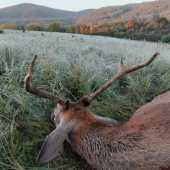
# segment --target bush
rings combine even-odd
[[[1,29],[0,32],[2,34],[5,32]]]
[[[161,42],[164,43],[170,43],[170,34],[168,35],[166,35],[162,37]]]
[[[134,33],[137,32],[133,29],[128,29],[126,32],[127,35],[129,36]]]

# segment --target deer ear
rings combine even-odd
[[[55,130],[50,133],[46,138],[38,155],[36,161],[38,164],[42,164],[47,162],[51,160],[57,156],[58,156],[58,154],[60,147],[66,138],[68,134],[73,128],[73,124],[64,122],[60,122],[60,123]]]

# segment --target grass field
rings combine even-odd
[[[33,77],[34,85],[38,88],[69,99],[74,102],[83,96],[91,94],[115,75],[119,68],[119,61],[122,56],[125,66],[130,66],[145,61],[151,57],[155,52],[161,53],[149,66],[129,74],[119,80],[97,98],[89,109],[95,114],[102,116],[111,117],[123,122],[128,120],[136,109],[148,102],[158,95],[169,90],[170,84],[170,44],[142,42],[95,36],[60,33],[32,32],[13,31],[5,30],[5,34],[0,34],[0,128],[0,169],[4,170],[11,169],[39,169],[76,170],[86,170],[86,163],[76,154],[72,150],[67,142],[64,143],[59,157],[42,166],[37,165],[35,159],[46,136],[55,128],[49,120],[49,116],[54,107],[54,102],[34,96],[26,92],[23,88],[23,82],[30,63],[36,53],[38,58],[35,64]]]

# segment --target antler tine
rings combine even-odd
[[[68,100],[57,96],[53,95],[52,94],[48,92],[44,92],[39,90],[35,87],[34,86],[32,82],[32,78],[33,68],[35,61],[37,57],[37,55],[35,55],[31,63],[30,64],[28,73],[25,78],[24,81],[24,89],[29,92],[37,96],[44,98],[46,98],[53,101],[57,103],[59,102],[59,103],[64,105],[65,104],[69,102]]]
[[[97,91],[93,93],[89,96],[87,97],[91,99],[89,100],[93,100],[98,96],[105,90],[115,82],[121,77],[124,75],[136,70],[146,66],[150,64],[155,58],[158,54],[157,51],[150,59],[143,63],[138,64],[130,67],[125,67],[123,63],[122,58],[120,60],[120,68],[117,74],[109,81],[104,85],[97,90]]]
[[[36,54],[30,64],[28,74],[32,75],[33,71],[33,67],[36,59],[37,57],[37,56]]]
[[[124,66],[122,58],[120,58],[120,69],[119,70],[123,69],[124,68],[126,67]]]

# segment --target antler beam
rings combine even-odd
[[[87,97],[90,98],[92,100],[93,100],[98,96],[105,90],[110,86],[121,77],[124,75],[136,70],[137,70],[148,65],[155,59],[158,54],[157,51],[150,59],[143,63],[138,64],[130,67],[125,67],[123,63],[122,58],[120,60],[120,68],[117,74],[109,81],[104,85],[97,90],[97,91],[93,93],[89,96]]]
[[[66,99],[53,95],[52,94],[48,92],[44,92],[39,90],[35,87],[34,86],[32,82],[32,78],[33,68],[35,61],[37,57],[37,55],[35,55],[29,67],[29,69],[28,73],[25,78],[24,81],[24,89],[29,92],[33,94],[42,98],[44,98],[54,101],[55,103],[59,103],[64,105],[64,104],[68,103],[68,99]]]

